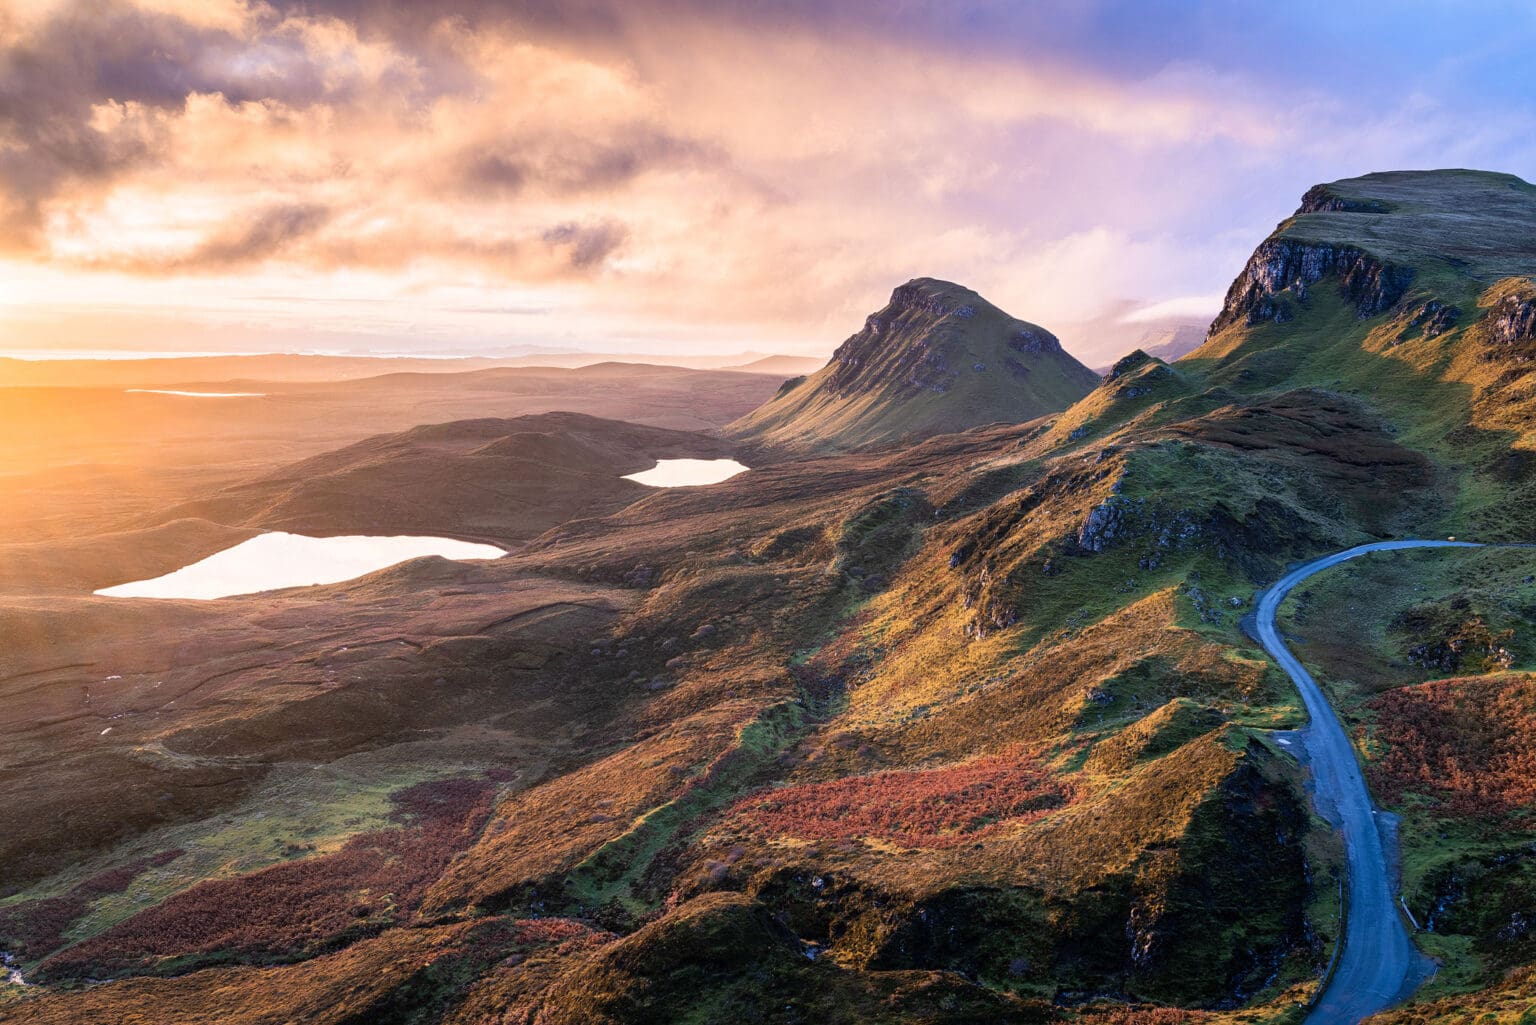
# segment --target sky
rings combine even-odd
[[[1113,358],[1134,331],[1172,319],[1208,320],[1248,254],[1313,184],[1380,169],[1465,166],[1536,177],[1536,4],[1469,0],[1281,4],[1219,0],[411,0],[0,0],[0,349],[491,354],[564,349],[622,353],[829,352],[905,279],[932,275],[969,285],[1011,313],[1050,328],[1089,363]]]

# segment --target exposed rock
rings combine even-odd
[[[1105,381],[1115,381],[1150,362],[1154,358],[1141,349],[1137,349],[1116,361],[1105,376]]]
[[[1421,329],[1423,338],[1435,338],[1449,330],[1457,324],[1462,312],[1460,308],[1436,299],[1426,302],[1417,309],[1397,337],[1398,341],[1406,340],[1415,329]]]
[[[1313,187],[1304,194],[1297,214],[1328,212],[1371,213],[1379,214],[1389,212],[1390,208],[1386,203],[1376,200],[1345,198],[1335,193],[1330,185],[1321,184]]]
[[[1340,295],[1354,305],[1361,319],[1381,313],[1399,301],[1413,280],[1414,269],[1383,262],[1356,247],[1273,237],[1261,244],[1230,288],[1222,310],[1211,326],[1212,335],[1237,322],[1251,326],[1268,321],[1280,323],[1294,318],[1293,302],[1306,302],[1310,286],[1334,274],[1340,279]]]
[[[1053,334],[1039,327],[1030,326],[1016,333],[1009,341],[1009,348],[1020,352],[1033,354],[1048,353],[1060,353],[1062,349],[1059,341]]]
[[[1408,635],[1407,662],[1442,673],[1485,672],[1508,668],[1513,662],[1513,654],[1503,645],[1512,638],[1512,631],[1494,632],[1481,616],[1472,614],[1464,598],[1458,598],[1443,606],[1431,603],[1412,607],[1399,614],[1393,623],[1394,629]]]
[[[957,308],[965,311],[962,317],[967,318],[974,316],[974,308],[968,304],[954,308],[945,296],[925,287],[917,281],[912,281],[893,290],[889,306],[898,309],[916,309],[938,316],[943,316]]]
[[[1491,342],[1497,345],[1522,348],[1536,341],[1536,295],[1527,292],[1507,294],[1492,307],[1487,319]]]
[[[1112,496],[1091,510],[1080,529],[1077,540],[1081,547],[1092,552],[1102,552],[1119,536],[1124,523],[1123,508],[1124,500],[1116,496]]]

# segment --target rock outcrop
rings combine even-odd
[[[1435,338],[1456,326],[1462,314],[1461,308],[1437,299],[1425,301],[1412,315],[1398,336],[1399,341],[1405,340],[1412,336],[1416,329],[1423,338]]]
[[[1383,200],[1347,197],[1339,194],[1332,185],[1320,184],[1314,186],[1305,193],[1297,212],[1298,215],[1310,213],[1335,212],[1380,214],[1389,212],[1390,208]]]
[[[1527,349],[1536,344],[1536,291],[1520,290],[1506,294],[1492,308],[1487,316],[1489,336],[1493,344],[1509,348]]]
[[[1354,305],[1361,319],[1379,314],[1397,304],[1413,281],[1414,269],[1381,261],[1358,247],[1273,237],[1260,245],[1227,293],[1223,308],[1211,327],[1212,335],[1235,322],[1250,326],[1268,321],[1282,324],[1295,316],[1294,304],[1306,302],[1311,287],[1329,276],[1338,276],[1340,295]]]

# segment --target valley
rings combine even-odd
[[[0,1021],[250,1023],[1002,1022],[1125,1025],[1347,1022],[1521,1021],[1533,1004],[1531,784],[1533,555],[1530,397],[1536,393],[1536,188],[1507,174],[1439,170],[1369,175],[1316,187],[1240,269],[1202,346],[1171,362],[1137,350],[1096,376],[1043,329],[948,281],[912,279],[808,377],[611,364],[314,380],[142,381],[156,390],[262,393],[218,400],[66,385],[0,387],[0,415],[23,440],[6,451],[0,581],[0,798],[15,824],[0,837],[0,941],[29,985],[0,987]],[[431,539],[456,545],[303,587],[150,599],[97,595],[282,535]],[[1398,860],[1376,829],[1377,809],[1400,816]]]

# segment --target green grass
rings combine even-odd
[[[1536,187],[1511,175],[1472,170],[1450,170],[1385,172],[1332,183],[1329,190],[1342,198],[1375,201],[1389,207],[1385,215],[1322,211],[1287,220],[1279,233],[1287,238],[1352,242],[1384,260],[1419,267],[1418,284],[1462,281],[1469,277],[1484,282],[1531,271],[1536,252]]]
[[[682,832],[701,823],[705,816],[737,797],[744,783],[753,778],[804,734],[806,725],[802,712],[795,704],[786,702],[770,707],[740,731],[735,745],[710,766],[700,770],[679,797],[646,812],[625,831],[587,856],[566,875],[566,897],[584,909],[609,908],[637,917],[656,909],[665,894],[646,892],[641,884],[654,859],[666,846],[687,840]]]
[[[1364,705],[1377,693],[1455,674],[1408,664],[1405,657],[1409,639],[1393,626],[1405,609],[1458,596],[1468,599],[1470,613],[1482,614],[1495,630],[1514,629],[1511,650],[1517,655],[1516,670],[1536,668],[1536,639],[1531,616],[1536,612],[1536,574],[1536,549],[1446,549],[1375,554],[1331,569],[1310,580],[1281,606],[1280,628],[1295,638],[1298,654],[1328,691],[1363,756],[1374,754],[1374,714]],[[1531,836],[1441,814],[1411,793],[1395,810],[1404,815],[1400,832],[1402,894],[1422,920],[1432,902],[1436,877],[1458,866],[1496,862],[1529,842]],[[1469,935],[1418,933],[1415,938],[1423,950],[1442,964],[1439,973],[1423,990],[1422,1000],[1465,993],[1490,983],[1488,972]]]
[[[931,279],[919,279],[906,285],[942,303],[951,313],[932,313],[922,308],[893,303],[881,311],[878,331],[866,326],[843,344],[858,362],[842,368],[836,360],[794,388],[781,393],[727,428],[735,438],[771,448],[826,452],[927,437],[996,422],[1022,422],[1067,408],[1093,389],[1097,376],[1063,351],[1027,353],[1009,348],[1009,342],[1022,331],[1041,332],[1040,328],[1010,316],[967,288]],[[1009,369],[1010,359],[1026,369],[1022,374]],[[964,306],[972,310],[968,317],[955,312]]]
[[[1420,1001],[1473,992],[1486,986],[1488,981],[1483,973],[1480,960],[1473,949],[1472,937],[1457,935],[1444,935],[1420,932],[1414,935],[1415,942],[1424,953],[1435,960],[1438,966],[1435,974],[1415,995],[1415,1000]]]
[[[182,849],[186,853],[168,864],[142,872],[123,892],[100,897],[69,931],[70,940],[83,940],[205,879],[233,877],[283,861],[338,849],[353,835],[392,827],[390,794],[419,782],[478,774],[503,751],[503,742],[489,735],[446,744],[435,753],[430,744],[406,745],[351,756],[328,764],[278,767],[242,804],[202,821],[152,831],[96,860],[49,879],[4,901],[5,905],[64,893],[85,878],[114,865],[163,850]]]

